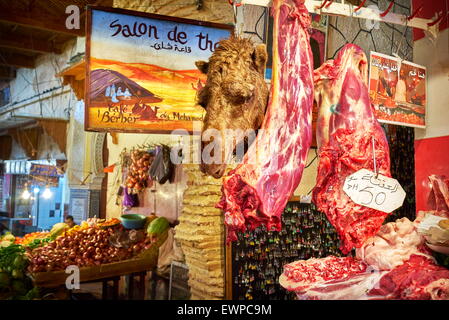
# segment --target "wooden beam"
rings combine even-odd
[[[6,67],[0,67],[0,79],[6,80],[10,80],[15,78],[16,76],[15,69]]]
[[[107,6],[112,7],[113,5],[113,0],[100,0],[96,1],[93,5],[92,3],[92,6]]]
[[[35,66],[34,62],[34,58],[29,56],[17,54],[11,55],[5,55],[4,53],[0,52],[0,65],[13,66],[13,67],[34,68]]]
[[[8,87],[9,85],[9,81],[4,80],[0,78],[0,91]]]
[[[90,4],[87,4],[86,7],[80,8],[81,12],[81,16],[80,14],[81,21],[86,16],[87,12],[86,8],[87,6],[92,7],[98,6],[107,7],[113,7],[113,0],[99,0],[94,3]]]
[[[63,85],[70,85],[76,96],[78,100],[85,99],[84,95],[85,73],[85,69],[86,67],[84,59],[68,67],[56,75],[63,78]]]
[[[28,17],[24,15],[24,12],[10,12],[6,11],[0,11],[0,21],[11,24],[15,24],[31,28],[48,31],[74,36],[84,36],[85,31],[81,22],[81,29],[67,29],[65,23],[66,14],[64,13],[63,18],[56,18],[49,16],[45,16],[41,15],[36,17]]]
[[[18,49],[22,51],[34,52],[39,53],[52,53],[61,54],[62,52],[61,48],[53,46],[51,43],[36,39],[32,40],[28,37],[22,36],[15,36],[7,35],[3,33],[0,38],[0,47]]]

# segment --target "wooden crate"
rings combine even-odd
[[[104,279],[128,274],[152,270],[157,267],[159,248],[165,241],[169,232],[165,232],[153,246],[147,250],[145,250],[135,258],[127,260],[95,266],[81,267],[80,270],[80,282],[85,282]],[[69,275],[63,270],[59,271],[45,272],[30,274],[35,286],[42,287],[56,287],[65,284],[66,280]]]

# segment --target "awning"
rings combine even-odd
[[[84,90],[86,70],[86,65],[83,57],[81,60],[68,67],[55,76],[63,77],[63,85],[70,85],[76,96],[78,100],[84,100]]]
[[[13,138],[22,148],[25,152],[28,159],[35,159],[37,154],[39,138],[42,129],[39,127],[32,127],[34,128],[24,129],[17,128],[9,129],[8,132]]]
[[[67,133],[67,126],[68,120],[56,119],[47,119],[37,118],[39,119],[34,119],[35,123],[32,127],[25,128],[15,127],[17,128],[8,129],[7,135],[0,136],[0,144],[2,147],[0,151],[0,160],[11,160],[11,152],[14,141],[22,148],[27,159],[33,160],[37,159],[39,148],[45,148],[47,142],[42,139],[50,137],[56,144],[60,152],[66,155]],[[44,145],[40,147],[40,143],[44,143]]]
[[[39,126],[42,127],[45,132],[55,141],[59,148],[61,152],[67,155],[66,151],[67,135],[67,126],[68,120],[57,120],[43,119],[38,121]]]

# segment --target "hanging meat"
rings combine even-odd
[[[431,185],[431,190],[428,199],[427,205],[429,210],[430,209],[438,212],[442,211],[449,215],[449,179],[442,175],[429,175],[429,181]]]
[[[217,206],[225,211],[225,223],[228,227],[227,241],[237,240],[236,231],[244,232],[248,226],[251,230],[264,223],[269,230],[280,230],[281,224],[280,216],[288,200],[300,182],[307,154],[311,144],[311,115],[313,100],[313,63],[307,28],[310,24],[310,17],[303,0],[274,0],[272,10],[274,16],[273,55],[273,73],[270,98],[261,130],[245,155],[241,164],[224,179],[222,199]]]
[[[319,210],[325,213],[329,220],[336,229],[340,237],[341,243],[340,249],[345,254],[355,247],[360,247],[366,239],[376,234],[388,214],[380,211],[356,204],[343,192],[343,187],[346,177],[363,168],[374,171],[374,157],[377,172],[385,176],[391,177],[390,172],[389,147],[384,131],[374,116],[373,107],[370,102],[367,85],[367,59],[361,48],[352,44],[347,44],[338,54],[335,60],[328,61],[314,72],[315,96],[319,109],[317,124],[317,142],[319,150],[319,160],[317,180],[313,193],[313,200]],[[373,142],[375,151],[373,154]]]

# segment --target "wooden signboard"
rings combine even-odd
[[[32,175],[40,175],[52,177],[60,177],[64,175],[64,173],[59,169],[55,166],[48,165],[36,164],[32,163],[31,165],[29,174]]]
[[[208,59],[220,40],[227,38],[233,31],[233,26],[171,17],[113,8],[91,7],[87,12],[85,116],[85,130],[90,131],[144,132],[149,133],[168,133],[176,129],[183,129],[193,133],[193,121],[203,121],[205,111],[195,101],[197,91],[205,84],[206,78],[195,66],[195,61]]]

